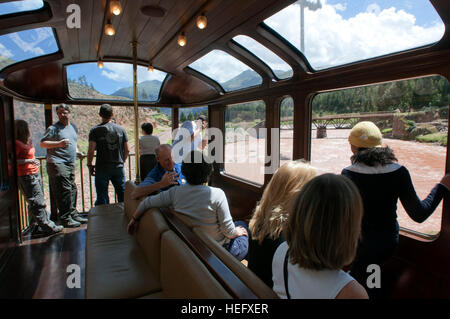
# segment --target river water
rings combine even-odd
[[[384,139],[383,144],[388,146],[394,151],[399,163],[407,167],[410,172],[417,194],[423,200],[434,186],[442,177],[445,170],[446,148],[442,146],[394,139]],[[318,168],[319,173],[331,172],[339,174],[343,168],[350,165],[350,158],[352,154],[347,139],[350,129],[327,129],[327,138],[316,139],[316,130],[312,130],[311,159],[311,164]],[[225,144],[225,169],[226,173],[260,184],[263,184],[264,160],[264,139],[257,140],[249,138],[251,140]],[[437,234],[441,228],[442,203],[426,221],[420,224],[411,220],[399,201],[398,206],[398,219],[401,226],[426,234]],[[281,164],[292,158],[292,152],[293,134],[292,130],[280,130],[280,144]]]

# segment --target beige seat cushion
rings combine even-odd
[[[230,299],[231,297],[211,274],[204,265],[191,250],[173,231],[169,230],[162,234],[161,247],[161,282],[163,289],[163,293],[166,298],[187,298],[192,299],[205,298],[211,298]]]
[[[125,185],[124,201],[124,205],[125,213],[129,220],[131,217],[136,210],[141,200],[131,199],[131,192],[137,187],[135,183],[132,181],[127,181]]]
[[[86,277],[85,294],[86,298],[135,298],[147,295],[161,290],[161,286],[158,274],[153,272],[149,266],[146,256],[133,237],[127,234],[126,227],[128,220],[123,211],[121,212],[116,211],[117,206],[111,205],[105,205],[96,207],[90,216],[87,230],[86,253]]]
[[[224,248],[220,245],[200,227],[194,227],[193,231],[235,275],[248,286],[251,291],[258,297],[264,299],[271,299],[273,298],[278,299],[277,294],[269,287],[258,277],[250,270],[246,267],[232,255]]]
[[[145,255],[153,273],[158,274],[160,273],[161,253],[161,236],[163,232],[167,231],[169,227],[161,213],[156,207],[145,212],[139,223],[136,238]]]

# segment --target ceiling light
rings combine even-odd
[[[148,72],[153,72],[154,70],[154,69],[152,65],[153,64],[149,64],[148,68]]]
[[[197,17],[196,23],[198,28],[201,29],[202,29],[206,28],[207,24],[207,19],[205,15],[203,14],[201,14],[201,15]]]
[[[122,10],[122,7],[120,1],[116,0],[112,0],[110,3],[110,10],[112,14],[116,15],[116,16],[121,14]]]
[[[105,26],[105,34],[109,36],[113,36],[115,34],[115,30],[113,25],[112,24],[110,20],[108,20]]]
[[[186,37],[183,31],[178,37],[178,44],[181,46],[185,46],[187,41]]]
[[[97,64],[98,68],[103,68],[104,67],[103,62],[101,59],[99,59]]]

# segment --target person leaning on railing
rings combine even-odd
[[[25,197],[29,205],[32,218],[36,221],[39,227],[38,230],[42,232],[45,235],[50,235],[61,232],[63,230],[63,226],[57,226],[54,222],[49,219],[50,214],[46,209],[46,204],[42,188],[42,180],[39,171],[40,162],[34,157],[35,149],[32,144],[28,123],[23,120],[15,120],[15,134],[16,138],[15,142],[16,146],[17,170],[19,188]]]
[[[76,209],[77,195],[77,187],[75,181],[75,165],[76,157],[82,155],[78,150],[77,141],[78,139],[76,127],[70,121],[70,107],[67,105],[57,105],[56,110],[59,121],[48,127],[39,145],[47,150],[47,168],[51,189],[55,196],[58,209],[58,216],[61,223],[64,227],[77,227],[82,224],[87,223],[87,219],[82,217]]]
[[[382,135],[378,127],[370,121],[363,121],[353,127],[348,138],[353,155],[351,159],[352,165],[343,169],[342,174],[348,177],[357,185],[362,197],[364,208],[361,236],[355,260],[352,265],[350,274],[365,287],[367,283],[367,278],[370,274],[366,268],[372,264],[381,265],[393,255],[398,243],[399,235],[399,225],[397,219],[397,203],[399,199],[410,217],[416,222],[420,223],[424,221],[431,215],[450,188],[450,175],[446,175],[435,186],[423,201],[417,196],[408,169],[398,163],[393,151],[388,146],[382,147]],[[371,298],[384,297],[381,289],[367,289]]]

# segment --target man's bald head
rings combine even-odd
[[[172,155],[172,147],[168,144],[161,144],[155,151],[156,155],[156,159],[161,166],[166,170],[169,171],[173,171],[174,167],[174,163]]]

